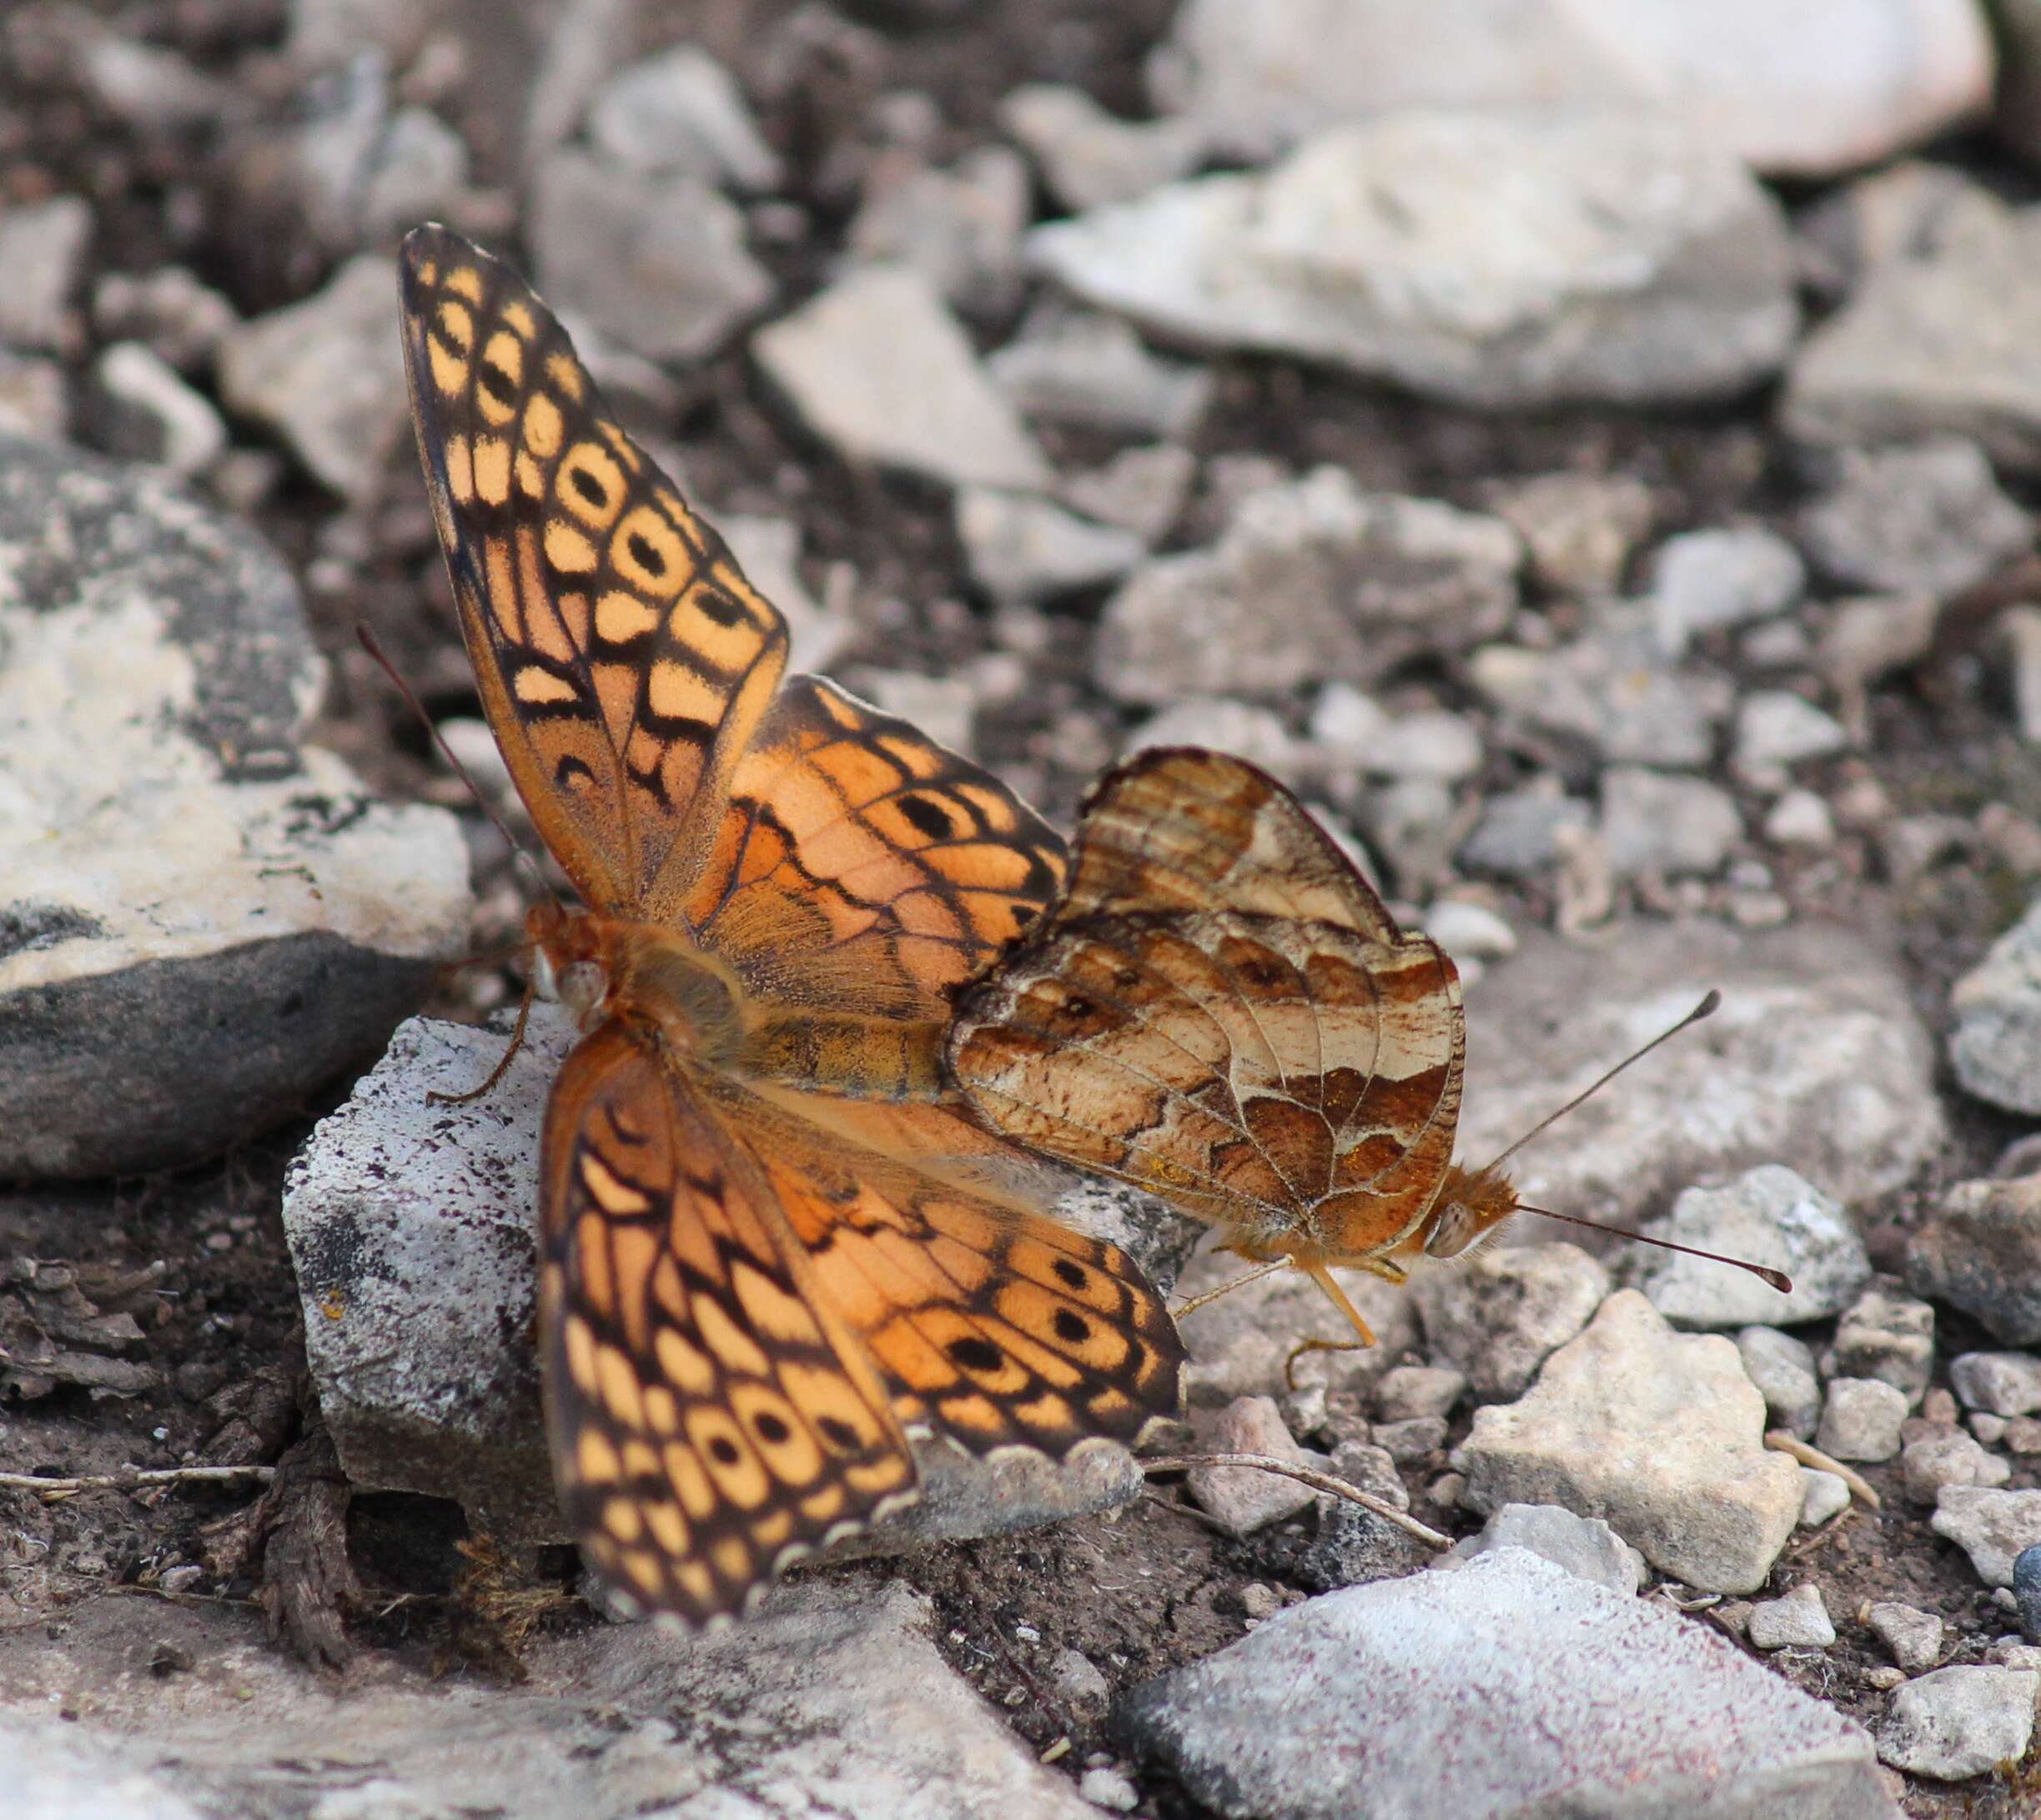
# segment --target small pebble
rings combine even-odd
[[[1907,1419],[1908,1399],[1903,1392],[1878,1380],[1842,1377],[1833,1380],[1829,1385],[1815,1445],[1832,1457],[1847,1461],[1877,1461],[1891,1459],[1901,1449],[1901,1425]]]
[[[1753,1605],[1746,1626],[1749,1642],[1757,1649],[1769,1651],[1787,1647],[1827,1647],[1837,1640],[1819,1586],[1809,1581],[1777,1599]]]
[[[1890,1665],[1878,1665],[1866,1670],[1862,1677],[1865,1685],[1877,1691],[1889,1692],[1904,1684],[1908,1677],[1903,1670]]]
[[[204,1577],[204,1570],[197,1564],[184,1563],[169,1568],[161,1575],[158,1583],[163,1592],[173,1596],[187,1591],[196,1586]]]
[[[2041,1644],[2041,1544],[2023,1548],[2013,1561],[2013,1590],[2018,1612],[2023,1633],[2030,1643]]]
[[[1968,1422],[1973,1434],[1980,1443],[1988,1447],[1997,1447],[2005,1437],[2009,1424],[2008,1419],[1983,1410],[1977,1410],[1968,1416]]]
[[[1414,1417],[1406,1420],[1375,1424],[1372,1433],[1374,1443],[1400,1464],[1423,1460],[1443,1446],[1448,1426],[1443,1419],[1436,1417]]]
[[[1244,1614],[1250,1619],[1259,1620],[1273,1616],[1282,1608],[1282,1599],[1274,1589],[1262,1582],[1250,1581],[1240,1587],[1239,1595]]]
[[[1465,1390],[1468,1381],[1464,1374],[1449,1367],[1395,1366],[1384,1375],[1375,1389],[1377,1416],[1383,1423],[1400,1423],[1414,1419],[1445,1417]]]
[[[1837,1475],[1821,1470],[1802,1466],[1803,1503],[1799,1521],[1802,1527],[1815,1528],[1847,1509],[1852,1497],[1847,1484]]]
[[[1078,1792],[1081,1797],[1108,1812],[1132,1812],[1139,1804],[1139,1795],[1132,1782],[1121,1772],[1107,1767],[1088,1769],[1079,1779]]]
[[[1862,1608],[1863,1621],[1883,1642],[1903,1674],[1920,1673],[1935,1666],[1942,1651],[1945,1627],[1942,1618],[1899,1601],[1877,1601]]]
[[[1072,1718],[1080,1721],[1094,1721],[1103,1717],[1110,1703],[1110,1687],[1102,1672],[1083,1653],[1071,1647],[1060,1650],[1049,1664],[1048,1677],[1051,1688],[1062,1701]]]

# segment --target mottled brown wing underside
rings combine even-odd
[[[1033,1149],[1133,1182],[1266,1245],[1289,1238],[1300,1250],[1337,1231],[1346,1250],[1387,1250],[1417,1226],[1450,1165],[1460,1090],[1465,1033],[1456,974],[1435,943],[1403,933],[1351,865],[1283,787],[1242,761],[1190,749],[1143,752],[1103,779],[1079,820],[1068,893],[1041,923],[959,993],[947,1056],[953,1082],[994,1131]]]
[[[489,721],[538,830],[591,907],[668,921],[696,882],[734,772],[772,701],[786,659],[788,632],[779,613],[750,587],[722,541],[611,416],[564,329],[516,274],[443,229],[426,227],[406,237],[401,264],[403,335],[415,428],[467,646]]]

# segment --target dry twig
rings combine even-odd
[[[163,1469],[128,1468],[110,1474],[58,1477],[0,1472],[0,1490],[32,1491],[52,1501],[87,1491],[103,1490],[133,1491],[151,1486],[190,1483],[215,1483],[252,1478],[266,1484],[274,1476],[275,1469],[269,1465],[192,1466]]]
[[[1882,1500],[1878,1491],[1852,1467],[1784,1430],[1770,1430],[1764,1435],[1765,1445],[1788,1455],[1803,1466],[1829,1472],[1842,1479],[1855,1499],[1873,1511],[1882,1510]]]
[[[1144,1472],[1150,1476],[1199,1468],[1227,1467],[1262,1471],[1291,1478],[1314,1489],[1356,1504],[1435,1549],[1443,1551],[1451,1547],[1453,1540],[1345,1481],[1331,1475],[1266,1455],[1243,1452],[1168,1455],[1142,1460]]]

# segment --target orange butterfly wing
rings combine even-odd
[[[1435,1203],[1451,1161],[1464,1065],[1464,1022],[1455,971],[1435,942],[1402,933],[1350,864],[1283,788],[1244,762],[1198,750],[1143,752],[1102,780],[1080,817],[1069,888],[1046,919],[958,993],[947,1063],[958,1087],[992,1129],[1033,1149],[1138,1184],[1199,1217],[1224,1224],[1250,1253],[1361,1263],[1385,1255],[1415,1233]]]
[[[1005,1201],[928,1173],[997,1147],[935,1099],[949,987],[1041,913],[1063,881],[1062,842],[988,773],[817,678],[782,679],[787,631],[710,530],[611,418],[559,324],[513,273],[442,229],[410,235],[402,260],[405,340],[419,442],[483,706],[535,824],[591,911],[548,926],[589,933],[611,967],[606,1017],[564,1064],[547,1114],[541,1184],[541,1319],[550,1435],[566,1512],[596,1571],[638,1607],[706,1621],[737,1610],[779,1566],[915,1495],[907,1430],[940,1430],[974,1451],[1025,1445],[1061,1453],[1093,1435],[1126,1439],[1175,1405],[1179,1348],[1162,1306],[1125,1256]],[[740,1034],[734,1048],[676,1041],[704,1005]],[[802,1102],[842,1114],[826,1133],[802,1115]],[[777,1089],[770,1102],[716,1068]]]

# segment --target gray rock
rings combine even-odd
[[[2013,706],[2021,737],[2029,746],[2041,744],[2041,609],[2030,606],[2017,606],[2005,610],[1998,618],[1998,641],[2011,659]]]
[[[1652,565],[1651,601],[1654,621],[1662,647],[1673,655],[1684,651],[1693,636],[1770,617],[1792,607],[1804,591],[1807,571],[1797,551],[1777,534],[1757,525],[1692,530],[1671,539],[1658,550]]]
[[[1111,1700],[1110,1686],[1102,1672],[1078,1650],[1065,1647],[1051,1658],[1047,1677],[1050,1687],[1072,1717],[1082,1722],[1096,1722],[1105,1716]]]
[[[1559,862],[1562,839],[1570,832],[1584,832],[1590,826],[1593,813],[1585,801],[1566,795],[1557,777],[1540,777],[1525,786],[1487,797],[1480,819],[1457,850],[1460,862],[1470,870],[1521,877],[1546,871]]]
[[[240,98],[231,84],[201,73],[184,57],[167,48],[112,31],[93,34],[78,51],[79,70],[96,101],[127,126],[145,135],[189,131],[234,117]]]
[[[1133,1782],[1123,1772],[1108,1766],[1098,1766],[1086,1770],[1078,1778],[1078,1793],[1082,1799],[1096,1807],[1115,1812],[1131,1812],[1139,1805],[1140,1796]]]
[[[1817,1528],[1849,1507],[1852,1496],[1847,1483],[1837,1474],[1804,1466],[1800,1469],[1803,1493],[1802,1508],[1797,1522],[1802,1528]]]
[[[1496,706],[1533,727],[1578,739],[1606,761],[1687,770],[1712,762],[1718,730],[1731,711],[1735,695],[1726,676],[1698,663],[1678,664],[1667,658],[1650,621],[1650,607],[1608,602],[1593,610],[1584,634],[1551,651],[1535,651],[1497,644],[1475,652],[1469,670],[1473,682]]]
[[[60,441],[67,439],[69,424],[69,404],[64,368],[57,360],[33,356],[17,356],[0,348],[0,434],[11,438],[28,438]]]
[[[271,428],[315,478],[352,504],[364,504],[379,495],[392,454],[408,443],[409,409],[400,339],[392,329],[397,273],[391,259],[363,254],[346,262],[324,288],[304,301],[246,321],[229,332],[220,344],[219,374],[222,398],[230,409]]]
[[[2041,1114],[2041,902],[2036,902],[2015,925],[1996,940],[1981,961],[1954,983],[1949,1001],[1956,1027],[1950,1040],[1950,1058],[1958,1081],[1969,1093],[2011,1111]]]
[[[1901,1449],[1901,1426],[1906,1418],[1908,1405],[1903,1393],[1878,1380],[1839,1378],[1829,1382],[1815,1445],[1832,1457],[1842,1461],[1879,1461],[1892,1459]]]
[[[1414,110],[1328,130],[1265,173],[1196,178],[1032,232],[1028,260],[1078,295],[1172,335],[1327,362],[1465,405],[1503,409],[1589,400],[1631,403],[1734,396],[1779,369],[1797,329],[1790,244],[1778,208],[1737,160],[1671,119],[1538,113],[1466,115]]]
[[[202,1161],[298,1111],[320,1086],[375,1050],[468,938],[467,853],[451,817],[435,808],[378,804],[337,757],[302,744],[324,674],[290,573],[260,540],[161,477],[48,445],[0,440],[0,1175],[33,1177],[136,1174]]]
[[[1420,1462],[1443,1445],[1448,1425],[1440,1417],[1421,1416],[1397,1420],[1377,1421],[1372,1430],[1374,1441],[1397,1463]]]
[[[833,1575],[778,1591],[756,1620],[720,1636],[686,1636],[655,1625],[606,1625],[532,1640],[522,1654],[529,1678],[515,1687],[380,1662],[371,1687],[319,1680],[264,1640],[260,1616],[101,1599],[70,1613],[61,1643],[33,1626],[4,1639],[0,1752],[13,1769],[24,1758],[62,1794],[54,1806],[25,1810],[35,1820],[88,1815],[114,1820],[187,1820],[189,1815],[426,1816],[490,1810],[534,1820],[621,1820],[651,1811],[823,1812],[927,1820],[1006,1810],[1053,1820],[1096,1820],[1096,1812],[942,1661],[927,1601],[902,1586]],[[165,1642],[201,1666],[169,1684],[133,1668]],[[77,1701],[78,1722],[58,1719],[58,1702]]]
[[[1215,747],[1246,759],[1281,779],[1292,780],[1298,772],[1298,748],[1280,717],[1266,707],[1231,700],[1194,696],[1183,698],[1149,718],[1132,731],[1123,750],[1125,754],[1149,747],[1192,744]]]
[[[1426,933],[1440,943],[1457,962],[1481,962],[1504,958],[1516,952],[1518,943],[1515,930],[1506,919],[1484,906],[1467,900],[1445,899],[1434,902],[1424,913],[1421,923]]]
[[[1671,777],[1638,767],[1615,766],[1602,772],[1601,832],[1611,870],[1621,877],[1710,875],[1719,870],[1743,832],[1742,818],[1732,797],[1705,779]]]
[[[1813,655],[1816,669],[1840,699],[1842,719],[1855,737],[1862,739],[1868,725],[1867,693],[1872,684],[1919,661],[1931,651],[1940,615],[1940,601],[1931,594],[1896,598],[1868,597],[1840,601],[1832,607]]]
[[[2003,1486],[2011,1476],[2011,1465],[2003,1455],[1988,1451],[1969,1434],[1953,1430],[1908,1441],[1901,1452],[1903,1482],[1908,1496],[1918,1503],[1934,1504],[1943,1487],[1952,1485],[1993,1487]]]
[[[2041,1358],[2028,1352],[1971,1353],[1958,1355],[1950,1364],[1950,1382],[1957,1395],[1966,1407],[2007,1418],[2027,1415],[2041,1408]]]
[[[1320,1499],[1315,1535],[1297,1558],[1294,1571],[1298,1581],[1315,1591],[1326,1592],[1416,1573],[1431,1557],[1429,1549],[1409,1533],[1365,1508],[1343,1499]]]
[[[1893,1767],[1937,1781],[1958,1782],[1978,1776],[2001,1763],[2015,1762],[2025,1754],[2033,1736],[2037,1696],[2041,1694],[2041,1672],[1962,1664],[1940,1669],[1915,1679],[1897,1691],[1877,1737],[1879,1758]]]
[[[503,1048],[501,1034],[418,1019],[401,1026],[385,1057],[342,1109],[322,1121],[292,1164],[283,1219],[307,1317],[307,1356],[344,1468],[359,1487],[419,1491],[460,1502],[476,1525],[511,1544],[561,1537],[539,1409],[535,1358],[528,1338],[535,1305],[530,1209],[544,1099],[575,1032],[566,1014],[544,1004],[534,1008],[527,1044],[491,1096],[470,1106],[432,1105],[429,1091],[463,1092],[485,1078]],[[1123,1449],[1084,1443],[1061,1466],[1032,1454],[975,1461],[945,1443],[918,1445],[923,1498],[857,1544],[859,1551],[990,1533],[1128,1501],[1141,1487],[1139,1468]],[[1120,1194],[1101,1189],[1058,1202],[1058,1216],[1086,1229],[1124,1229]],[[1174,1260],[1144,1254],[1167,1282]]]
[[[1468,1476],[1462,1501],[1484,1512],[1509,1502],[1553,1503],[1606,1520],[1661,1571],[1702,1590],[1745,1592],[1758,1588],[1798,1521],[1804,1496],[1796,1466],[1785,1455],[1762,1446],[1764,1402],[1742,1371],[1733,1346],[1717,1337],[1677,1335],[1641,1295],[1626,1290],[1611,1296],[1586,1329],[1548,1359],[1536,1384],[1516,1404],[1482,1407],[1452,1464]]]
[[[1135,1689],[1122,1709],[1134,1742],[1160,1758],[1199,1802],[1233,1820],[1322,1820],[1332,1815],[1498,1817],[1538,1812],[1585,1812],[1639,1820],[1648,1815],[1792,1812],[1797,1820],[1898,1820],[1863,1731],[1745,1657],[1725,1640],[1656,1605],[1606,1591],[1521,1549],[1503,1548],[1449,1574],[1425,1574],[1337,1592],[1279,1613],[1229,1648]]]
[[[1826,849],[1833,846],[1837,833],[1834,818],[1826,800],[1811,790],[1795,787],[1783,792],[1766,815],[1762,828],[1765,839],[1777,846]]]
[[[1562,1242],[1526,1246],[1491,1245],[1451,1270],[1435,1269],[1415,1275],[1411,1289],[1431,1355],[1464,1372],[1477,1400],[1514,1397],[1525,1390],[1551,1352],[1579,1334],[1609,1293],[1611,1280],[1606,1268],[1577,1247]]]
[[[73,313],[93,231],[94,214],[89,204],[80,196],[60,195],[38,203],[12,204],[0,209],[0,269],[9,275],[0,293],[0,343],[17,348],[63,354],[75,352],[78,328]]]
[[[1973,8],[1937,0],[1850,0],[1826,15],[1819,35],[1788,33],[1758,0],[1738,0],[1702,18],[1680,6],[1643,18],[1621,0],[1523,4],[1521,0],[1484,0],[1416,13],[1391,0],[1345,0],[1332,5],[1260,0],[1194,0],[1179,9],[1169,38],[1150,59],[1150,87],[1159,108],[1193,115],[1225,150],[1253,158],[1334,122],[1415,105],[1486,110],[1528,103],[1580,109],[1659,110],[1670,94],[1727,149],[1765,173],[1824,177],[1873,164],[1987,108],[1993,63],[1985,26]]]
[[[1690,1182],[1724,1179],[1758,1164],[1782,1164],[1850,1204],[1903,1184],[1942,1142],[1943,1121],[1933,1082],[1933,1049],[1889,957],[1835,926],[1738,933],[1702,921],[1615,925],[1586,942],[1565,942],[1526,929],[1517,954],[1492,966],[1470,993],[1469,1078],[1460,1128],[1460,1153],[1476,1163],[1498,1154],[1623,1057],[1677,1021],[1713,986],[1723,993],[1722,1008],[1542,1135],[1512,1166],[1512,1176],[1529,1204],[1629,1225],[1658,1211]],[[1779,1303],[1773,1291],[1722,1266],[1702,1266],[1726,1285],[1747,1283],[1752,1310],[1733,1322],[1772,1321]],[[1530,1235],[1540,1228],[1526,1216],[1512,1229]],[[1837,1310],[1862,1286],[1862,1277],[1843,1291]]]
[[[974,485],[960,490],[955,500],[955,526],[973,578],[998,601],[1036,603],[1105,582],[1121,576],[1146,556],[1146,544],[1134,532],[1092,523],[1039,496]]]
[[[1387,1450],[1368,1441],[1345,1439],[1337,1443],[1331,1455],[1331,1473],[1399,1510],[1407,1511],[1410,1504],[1409,1492],[1395,1461]]]
[[[1821,1395],[1812,1350],[1807,1344],[1770,1325],[1749,1325],[1735,1335],[1736,1341],[1746,1372],[1766,1400],[1768,1425],[1805,1439],[1812,1436],[1820,1412]]]
[[[1244,1395],[1284,1395],[1289,1389],[1284,1363],[1295,1345],[1306,1340],[1352,1340],[1352,1331],[1315,1284],[1296,1271],[1284,1270],[1244,1284],[1201,1308],[1183,1324],[1189,1357],[1184,1375],[1189,1398],[1195,1405],[1220,1405]],[[1374,1348],[1306,1352],[1296,1359],[1294,1375],[1298,1384],[1344,1391],[1359,1390],[1379,1379],[1419,1338],[1412,1295],[1365,1272],[1337,1273],[1339,1280],[1377,1337]],[[1239,1260],[1207,1249],[1189,1262],[1178,1291],[1192,1298],[1239,1279],[1244,1274]]]
[[[133,339],[144,343],[172,367],[188,375],[210,366],[220,344],[240,319],[231,303],[183,266],[165,265],[142,273],[107,273],[98,277],[93,293],[93,324],[101,339],[109,341]]]
[[[1048,462],[979,365],[968,341],[925,277],[902,269],[872,267],[855,270],[795,312],[753,335],[752,350],[768,377],[787,395],[801,416],[847,461],[905,470],[953,486],[973,484],[1038,490],[1049,480]]]
[[[228,443],[227,427],[209,400],[188,384],[151,349],[138,341],[120,341],[104,349],[93,367],[97,440],[117,455],[162,466],[185,478],[204,472],[224,452]]]
[[[973,150],[946,169],[912,165],[889,182],[877,173],[847,234],[848,257],[859,263],[901,265],[920,272],[952,305],[968,314],[1003,315],[1019,300],[1021,236],[1030,215],[1028,168],[1018,155],[1005,147],[988,146]]]
[[[1843,450],[1837,484],[1801,513],[1799,531],[1807,552],[1828,577],[1847,586],[1945,598],[1963,591],[2031,546],[2034,537],[2033,519],[1998,486],[1985,454],[1973,442],[1949,436],[1888,449]]]
[[[774,299],[775,281],[746,249],[744,217],[726,198],[698,179],[646,177],[571,147],[549,153],[535,173],[528,228],[538,284],[557,309],[582,319],[634,352],[656,360],[694,361],[711,355]]]
[[[1378,1421],[1395,1422],[1415,1418],[1446,1417],[1468,1387],[1465,1375],[1448,1366],[1398,1366],[1385,1373],[1375,1389],[1375,1410]]]
[[[1752,1275],[1684,1254],[1655,1250],[1640,1253],[1635,1266],[1640,1285],[1662,1314],[1684,1325],[1727,1329],[1758,1321],[1777,1326],[1822,1319],[1850,1305],[1869,1277],[1871,1266],[1861,1239],[1842,1205],[1788,1168],[1763,1164],[1718,1189],[1689,1188],[1681,1193],[1669,1217],[1646,1223],[1646,1234],[1783,1269],[1794,1283],[1792,1295],[1782,1295]]]
[[[2041,1543],[2041,1491],[1948,1485],[1941,1491],[1931,1523],[1934,1531],[1965,1550],[1979,1579],[1989,1586],[2010,1587],[2014,1561],[2024,1549]]]
[[[2030,472],[2041,464],[2041,354],[2022,332],[2041,304],[2041,210],[2028,208],[1984,217],[1927,255],[1886,261],[1868,271],[1847,304],[1808,335],[1793,359],[1781,412],[1787,431],[1812,443],[1847,445],[1909,441],[1943,434],[1973,440],[2002,467]]]
[[[1847,749],[1851,742],[1847,730],[1835,718],[1792,691],[1758,690],[1746,696],[1737,708],[1732,760],[1746,780],[1759,783],[1776,777],[1782,780],[1787,767],[1812,759],[1828,757]]]
[[[1541,585],[1561,593],[1591,596],[1612,592],[1619,586],[1631,554],[1650,530],[1654,507],[1650,487],[1631,476],[1586,475],[1562,471],[1494,485],[1486,503],[1522,537],[1528,552],[1531,575]]]
[[[1009,92],[999,105],[1000,124],[1033,156],[1051,194],[1066,209],[1081,210],[1132,199],[1189,173],[1204,149],[1204,131],[1194,122],[1168,118],[1142,123],[1124,122],[1108,113],[1083,89],[1063,84],[1028,83]]]
[[[2023,1632],[2031,1644],[2041,1637],[2041,1544],[2023,1549],[2014,1559],[2013,1578],[2013,1591]]]
[[[637,174],[673,176],[752,192],[776,190],[782,181],[782,163],[763,139],[738,86],[723,66],[699,46],[682,43],[632,64],[610,78],[590,103],[587,117],[588,138],[611,162]]]
[[[1878,1378],[1893,1385],[1907,1395],[1910,1405],[1918,1405],[1928,1385],[1934,1354],[1934,1315],[1932,1305],[1896,1293],[1895,1289],[1874,1285],[1868,1289],[1842,1316],[1834,1339],[1821,1359],[1822,1375]]]
[[[1997,1339],[2009,1345],[2027,1346],[2041,1341],[2041,1174],[2005,1180],[1973,1180],[1956,1184],[1909,1241],[1907,1266],[1908,1285],[1920,1294],[1950,1303],[1979,1320]]]
[[[1746,1636],[1754,1648],[1767,1652],[1785,1648],[1826,1648],[1836,1642],[1837,1635],[1818,1585],[1807,1581],[1777,1599],[1757,1602],[1752,1609],[1746,1626]]]
[[[1219,541],[1210,548],[1150,559],[1110,599],[1102,621],[1092,669],[1098,685],[1119,701],[1161,704],[1184,694],[1281,695],[1305,683],[1340,680],[1364,686],[1416,656],[1450,655],[1495,635],[1515,608],[1520,545],[1506,525],[1431,500],[1361,491],[1345,470],[1321,466],[1301,480],[1253,493],[1239,504]],[[1271,599],[1284,602],[1279,616],[1266,611]]]
[[[1098,467],[1069,475],[1058,490],[1063,502],[1088,519],[1131,531],[1151,548],[1167,536],[1180,515],[1196,470],[1196,459],[1189,450],[1174,444],[1161,443],[1125,450]]]
[[[1294,1515],[1312,1504],[1318,1494],[1300,1481],[1276,1474],[1244,1467],[1199,1467],[1185,1476],[1190,1496],[1224,1532],[1239,1538]],[[1198,1411],[1194,1420],[1200,1451],[1259,1454],[1302,1466],[1314,1463],[1290,1435],[1274,1399],[1267,1396],[1241,1397],[1220,1411]]]
[[[426,108],[405,107],[393,113],[374,151],[362,180],[359,208],[362,239],[386,244],[421,222],[460,212],[468,193],[470,160],[465,143],[455,131]]]
[[[1522,1548],[1591,1582],[1621,1595],[1635,1595],[1642,1583],[1646,1566],[1642,1556],[1600,1518],[1583,1518],[1559,1506],[1510,1503],[1496,1510],[1477,1535],[1464,1539],[1435,1563],[1438,1569],[1453,1569],[1502,1548]]]
[[[1029,419],[1121,434],[1179,440],[1190,435],[1209,407],[1216,389],[1212,375],[1199,366],[1154,354],[1124,320],[1100,313],[1054,305],[1031,314],[1017,336],[989,356],[987,369],[1017,409]]]
[[[1940,1655],[1945,1631],[1942,1618],[1899,1601],[1873,1602],[1863,1612],[1864,1621],[1891,1654],[1895,1663],[1911,1676],[1933,1668]]]

